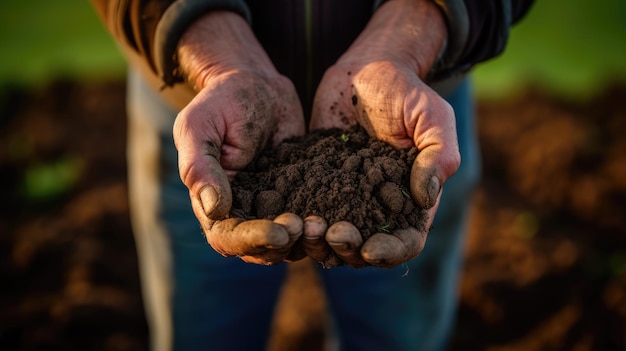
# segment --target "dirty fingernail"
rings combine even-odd
[[[309,236],[305,235],[304,237],[306,240],[313,241],[317,241],[323,238],[321,237],[323,236]]]
[[[349,244],[344,242],[328,242],[328,244],[336,250],[348,250],[351,248]]]
[[[439,179],[435,176],[433,176],[430,180],[427,191],[428,191],[428,208],[432,207],[435,203],[437,200],[437,198],[441,189],[440,183]]]
[[[200,198],[204,212],[207,216],[211,214],[217,205],[218,203],[219,197],[215,189],[211,186],[207,186],[201,190],[200,194]]]
[[[328,242],[329,245],[334,247],[347,246],[347,243],[343,242]]]

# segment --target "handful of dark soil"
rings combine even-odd
[[[272,218],[284,212],[290,212],[304,218],[310,215],[322,216],[330,225],[339,221],[348,221],[355,225],[366,238],[377,232],[389,232],[406,227],[424,228],[425,211],[417,207],[409,192],[409,177],[412,163],[418,152],[416,148],[399,150],[388,144],[370,137],[363,129],[355,128],[348,130],[333,129],[316,131],[303,136],[286,140],[277,149],[264,151],[244,171],[240,172],[232,182],[233,202],[231,216],[248,219],[259,218]]]

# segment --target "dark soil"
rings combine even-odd
[[[451,351],[494,350],[531,351],[556,350],[626,350],[626,172],[626,86],[612,86],[590,101],[564,101],[533,91],[499,103],[478,102],[478,128],[484,162],[483,179],[473,204],[460,292],[458,322],[452,337]],[[82,84],[59,82],[40,90],[27,91],[14,87],[0,87],[0,279],[0,350],[147,350],[147,330],[140,292],[135,249],[129,220],[126,189],[124,83]],[[321,350],[326,332],[325,299],[318,279],[308,259],[293,264],[279,304],[270,349],[278,351],[297,350]],[[43,168],[55,175],[63,164],[75,165],[77,176],[64,188],[40,197],[26,190],[32,172]]]
[[[311,215],[321,216],[331,225],[339,221],[348,221],[354,224],[365,238],[377,232],[391,232],[409,227],[424,229],[424,210],[420,210],[409,194],[409,178],[412,163],[418,153],[416,148],[397,150],[390,145],[372,138],[360,127],[345,131],[335,129],[319,131],[285,141],[276,150],[268,150],[255,160],[244,172],[240,172],[232,183],[233,195],[233,205],[232,216],[243,218],[272,218],[284,212],[290,212],[305,218]]]

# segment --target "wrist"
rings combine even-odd
[[[276,70],[246,21],[236,13],[225,11],[216,11],[205,14],[189,26],[178,42],[177,55],[182,75],[196,90],[200,90],[206,86],[209,81],[223,75],[240,71],[254,71],[260,75],[268,77],[277,74]]]
[[[342,58],[347,61],[363,61],[385,60],[401,63],[409,66],[420,78],[424,79],[431,68],[441,56],[445,49],[447,38],[447,27],[441,11],[432,0],[388,0],[379,7],[366,27],[361,34]]]

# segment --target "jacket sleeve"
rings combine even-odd
[[[217,10],[228,10],[238,13],[248,21],[250,21],[249,9],[243,0],[90,0],[107,28],[118,42],[134,51],[166,85],[170,86],[183,79],[177,72],[178,63],[175,56],[177,43],[187,27],[196,19],[208,11]]]
[[[445,50],[442,56],[429,73],[428,80],[432,82],[440,81],[467,73],[474,65],[492,58],[500,54],[504,49],[508,39],[510,27],[525,15],[534,0],[486,0],[482,1],[468,0],[433,0],[443,13],[448,29],[448,37]],[[381,4],[386,0],[378,0],[377,5]]]

